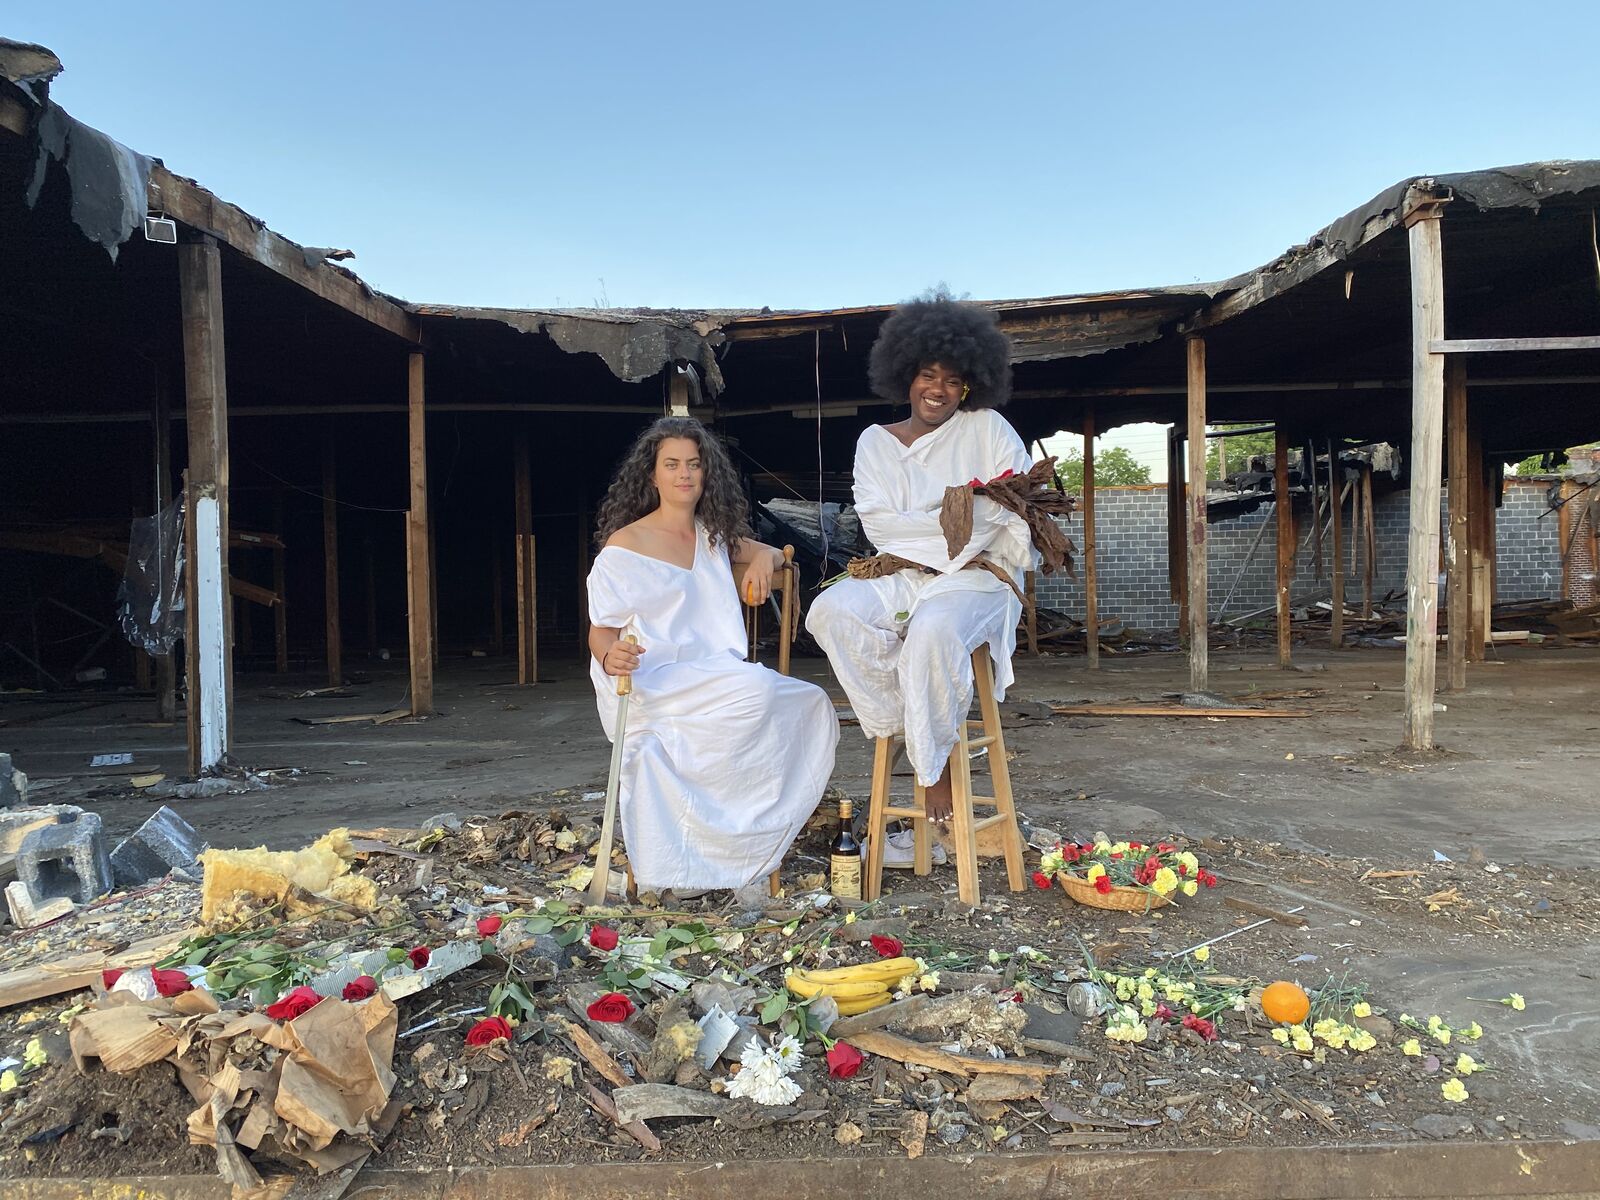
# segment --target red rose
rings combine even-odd
[[[830,1076],[842,1079],[849,1079],[857,1074],[864,1060],[862,1053],[844,1041],[837,1041],[826,1053],[826,1062]]]
[[[1108,876],[1102,875],[1095,880],[1095,887],[1097,891],[1103,894],[1109,894],[1112,889],[1112,885]]]
[[[596,949],[602,951],[612,951],[618,946],[619,936],[616,930],[602,925],[591,926],[588,937],[589,944]]]
[[[426,967],[430,961],[431,955],[429,948],[425,946],[416,946],[408,952],[407,957],[415,969],[420,970]]]
[[[626,995],[616,992],[610,992],[604,994],[587,1007],[587,1015],[589,1019],[600,1022],[619,1023],[623,1021],[635,1011],[633,1003]]]
[[[1050,889],[1053,885],[1053,881],[1049,876],[1042,872],[1034,872],[1032,875],[1032,880],[1036,887],[1043,889]]]
[[[275,1020],[292,1020],[319,1004],[325,998],[307,985],[301,985],[291,990],[265,1009],[266,1015]]]
[[[502,918],[498,915],[491,915],[480,918],[476,924],[478,934],[482,937],[490,937],[497,933],[502,925]]]
[[[193,985],[186,973],[180,970],[153,969],[151,974],[158,993],[162,997],[173,997],[193,989]]]
[[[112,988],[124,973],[122,969],[107,969],[102,971],[102,981],[104,989],[108,991]]]
[[[342,992],[342,998],[347,1001],[358,1001],[366,999],[374,995],[377,989],[376,981],[372,976],[363,975],[345,985]]]
[[[496,1016],[482,1019],[475,1023],[466,1035],[465,1042],[467,1046],[485,1046],[502,1039],[509,1040],[512,1035],[512,1027],[504,1018]]]
[[[872,935],[869,940],[874,951],[878,953],[881,958],[897,958],[902,956],[904,952],[903,943],[897,938],[881,935]]]

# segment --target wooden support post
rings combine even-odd
[[[536,542],[533,529],[532,494],[530,459],[526,430],[518,430],[514,445],[514,502],[517,644],[517,672],[519,685],[536,684],[538,677],[537,648],[537,573]]]
[[[275,665],[276,672],[282,674],[288,672],[288,656],[286,610],[286,550],[280,546],[272,549],[273,567],[273,589],[279,599],[273,608]],[[280,543],[284,541],[285,528],[283,494],[279,490],[274,497],[274,528]]]
[[[1342,648],[1344,634],[1344,593],[1345,569],[1342,526],[1344,489],[1336,439],[1329,438],[1327,442],[1329,458],[1328,487],[1331,511],[1331,644],[1334,649]]]
[[[1461,691],[1467,686],[1466,668],[1472,623],[1468,524],[1472,489],[1469,482],[1467,395],[1464,359],[1452,356],[1445,367],[1449,529],[1447,548],[1448,572],[1448,686],[1450,691]]]
[[[409,355],[408,384],[410,505],[406,520],[410,688],[412,716],[419,716],[433,713],[434,643],[433,592],[426,454],[424,357],[419,350]]]
[[[1209,689],[1208,665],[1207,567],[1206,358],[1204,340],[1196,335],[1187,338],[1187,411],[1188,473],[1187,537],[1188,571],[1187,581],[1190,677],[1190,691],[1203,693]]]
[[[325,588],[325,612],[327,679],[329,686],[337,687],[343,684],[337,525],[336,468],[336,441],[331,428],[324,438],[322,468],[323,506],[323,537]]]
[[[1167,462],[1167,536],[1169,591],[1170,599],[1174,604],[1183,605],[1186,593],[1186,571],[1185,538],[1183,533],[1185,504],[1184,458],[1180,450],[1180,430],[1175,426],[1169,431]],[[1179,617],[1180,633],[1187,635],[1186,623]]]
[[[1426,201],[1407,212],[1411,275],[1412,317],[1412,437],[1410,471],[1404,745],[1415,750],[1431,749],[1434,743],[1434,715],[1437,645],[1441,467],[1444,406],[1444,355],[1429,352],[1430,342],[1444,337],[1444,291],[1440,205]]]
[[[1083,524],[1085,572],[1085,628],[1087,659],[1089,669],[1099,669],[1096,532],[1095,527],[1095,417],[1091,405],[1085,411],[1083,422],[1083,437],[1084,441]]]
[[[1373,589],[1375,574],[1376,540],[1375,529],[1375,516],[1373,510],[1372,469],[1369,463],[1361,472],[1361,486],[1363,501],[1363,522],[1361,534],[1364,546],[1363,565],[1363,592],[1362,615],[1364,619],[1371,619],[1373,610]]]
[[[1024,576],[1024,612],[1025,630],[1028,652],[1031,657],[1039,657],[1038,634],[1036,572],[1028,569]],[[780,648],[785,645],[782,638],[785,631],[780,631]]]
[[[178,260],[188,442],[187,492],[190,499],[193,536],[187,544],[194,586],[187,601],[195,615],[194,636],[185,648],[194,665],[188,703],[199,724],[189,751],[196,773],[219,766],[231,748],[232,648],[228,553],[229,545],[227,399],[220,250],[214,239],[206,237],[180,246]]]
[[[1276,616],[1279,666],[1286,668],[1291,665],[1292,636],[1290,598],[1294,567],[1295,551],[1294,523],[1288,485],[1288,464],[1289,440],[1286,432],[1280,425],[1275,431],[1274,460],[1274,485],[1276,520]]]
[[[201,743],[201,685],[198,653],[198,602],[190,602],[185,604],[184,651],[186,718],[187,769],[191,776],[198,776],[203,768]],[[187,469],[183,474],[183,542],[185,547],[184,588],[186,597],[197,597],[197,557],[192,551],[195,541],[194,503]]]
[[[171,375],[164,363],[156,368],[154,420],[154,506],[156,513],[164,513],[173,500],[172,454],[171,449]],[[174,722],[176,711],[176,649],[155,659],[154,682],[157,721]]]

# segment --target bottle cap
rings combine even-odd
[[[851,799],[847,797],[839,800],[839,811],[841,818],[850,817],[853,811],[853,803]]]

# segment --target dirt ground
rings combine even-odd
[[[1388,1009],[1484,1023],[1481,1057],[1496,1069],[1478,1085],[1465,1124],[1487,1137],[1501,1116],[1531,1133],[1600,1138],[1600,915],[1594,902],[1600,857],[1600,803],[1593,788],[1600,705],[1590,685],[1599,657],[1593,650],[1503,649],[1497,661],[1474,667],[1466,694],[1440,696],[1435,754],[1400,755],[1402,655],[1381,651],[1297,652],[1298,671],[1280,672],[1264,654],[1213,653],[1212,690],[1244,701],[1312,711],[1300,719],[1057,718],[1007,731],[1019,806],[1032,823],[1072,835],[1153,836],[1168,832],[1223,840],[1229,893],[1282,909],[1304,904],[1304,931],[1274,925],[1234,937],[1217,959],[1312,984],[1347,971]],[[511,685],[506,661],[446,662],[436,695],[441,714],[425,722],[304,727],[291,718],[386,710],[401,702],[403,672],[372,673],[352,685],[350,698],[281,699],[320,680],[241,676],[236,756],[252,768],[299,768],[291,783],[249,795],[171,801],[213,844],[297,846],[334,824],[414,826],[437,812],[492,813],[550,795],[577,820],[598,806],[581,798],[603,787],[607,752],[577,660],[544,664],[550,681],[528,690]],[[119,702],[51,717],[51,704],[0,702],[0,740],[35,781],[63,780],[36,791],[37,802],[73,802],[98,810],[114,835],[133,829],[154,806],[125,785],[86,774],[91,754],[121,751],[176,776],[183,768],[182,728],[148,726],[143,703]],[[1092,674],[1080,658],[1020,659],[1012,700],[1076,703],[1157,699],[1187,689],[1187,661],[1173,654],[1107,660]],[[869,746],[847,728],[834,781],[856,797],[866,797]],[[1062,947],[1076,934],[1115,938],[1109,919],[1064,908]],[[1172,917],[1149,947],[1180,949],[1187,918]],[[795,673],[830,684],[821,659],[799,659]],[[1527,996],[1525,1013],[1482,1003],[1514,992]],[[1385,1114],[1375,1106],[1359,1135],[1381,1134]],[[1362,880],[1368,869],[1425,873]],[[1045,893],[1018,903],[1034,906],[1061,898]]]

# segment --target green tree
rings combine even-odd
[[[1233,473],[1244,469],[1248,458],[1254,455],[1272,455],[1275,444],[1275,436],[1272,432],[1226,435],[1227,473],[1221,470],[1222,465],[1219,459],[1219,442],[1225,440],[1214,437],[1207,439],[1207,479],[1220,480],[1228,473]],[[1211,426],[1213,433],[1227,430],[1229,426]]]
[[[1127,448],[1121,447],[1108,447],[1097,451],[1095,465],[1095,481],[1097,487],[1147,484],[1151,482],[1150,468],[1135,459]],[[1066,490],[1073,495],[1082,495],[1084,475],[1082,453],[1073,448],[1057,464],[1057,476]]]

